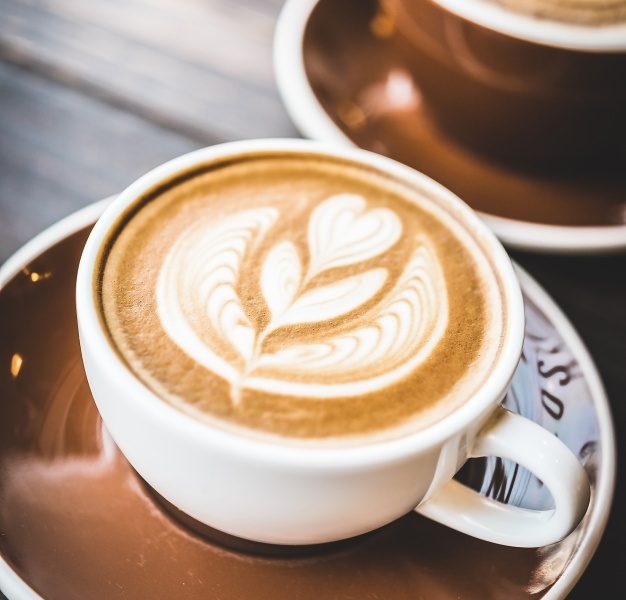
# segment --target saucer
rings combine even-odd
[[[358,146],[399,160],[430,176],[457,194],[479,213],[504,243],[513,248],[546,253],[606,253],[626,250],[626,170],[617,168],[604,173],[586,174],[573,168],[559,174],[516,170],[469,151],[441,133],[429,115],[422,101],[418,80],[414,80],[404,67],[402,58],[388,38],[392,25],[379,13],[377,0],[288,0],[280,17],[275,36],[274,60],[279,88],[290,115],[302,133],[310,138]]]
[[[372,597],[389,600],[427,598],[563,598],[573,587],[593,555],[605,527],[612,498],[615,463],[613,428],[605,395],[596,370],[578,335],[552,300],[524,271],[518,270],[526,302],[527,325],[523,356],[505,403],[510,408],[541,424],[563,440],[585,465],[592,483],[592,504],[580,527],[561,543],[538,549],[510,548],[487,543],[446,528],[412,512],[384,528],[352,540],[313,548],[281,548],[270,553],[255,544],[235,544],[189,525],[164,505],[126,462],[103,427],[86,382],[79,349],[74,302],[76,269],[88,232],[105,206],[100,202],[66,218],[25,245],[0,270],[0,412],[0,590],[11,600],[86,598],[186,598],[337,600]],[[551,502],[540,482],[523,470],[496,457],[470,461],[457,476],[467,484],[500,501],[531,508],[548,508]]]

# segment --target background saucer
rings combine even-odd
[[[527,328],[524,354],[505,404],[554,432],[582,459],[593,485],[592,506],[578,529],[562,543],[534,550],[502,547],[470,538],[412,513],[372,534],[310,553],[258,556],[254,548],[236,549],[200,537],[171,518],[122,457],[103,428],[85,379],[78,344],[74,304],[74,287],[77,265],[89,228],[104,207],[99,203],[65,219],[30,242],[0,268],[0,361],[10,368],[0,370],[0,543],[0,588],[11,600],[71,598],[107,599],[148,597],[266,599],[361,598],[378,595],[388,600],[414,598],[563,598],[583,572],[602,535],[610,507],[614,480],[615,454],[612,425],[604,392],[588,353],[560,310],[528,275],[519,271],[526,302]],[[468,484],[499,500],[521,506],[546,507],[550,501],[539,482],[515,465],[495,459],[470,461],[458,476]]]
[[[448,187],[478,211],[504,243],[514,248],[551,253],[601,253],[623,251],[626,247],[626,173],[609,172],[595,175],[569,172],[559,175],[533,175],[498,165],[464,149],[442,135],[432,122],[420,101],[419,90],[381,32],[385,25],[377,20],[377,0],[289,0],[283,9],[275,35],[275,66],[279,87],[291,117],[302,132],[310,138],[358,146],[389,156],[416,168]]]

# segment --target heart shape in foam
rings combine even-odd
[[[315,208],[311,216],[308,228],[308,240],[310,255],[310,262],[307,280],[321,272],[331,268],[349,265],[365,261],[383,253],[398,241],[402,233],[402,225],[398,216],[392,211],[386,208],[367,209],[367,203],[361,196],[350,194],[341,194],[330,197]]]

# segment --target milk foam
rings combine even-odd
[[[310,156],[266,156],[204,167],[141,201],[115,234],[103,263],[101,294],[103,316],[112,341],[132,371],[162,400],[213,426],[250,435],[276,437],[300,443],[355,443],[364,436],[370,441],[398,436],[429,425],[465,402],[485,380],[501,348],[505,312],[499,282],[479,239],[445,206],[440,206],[430,192],[357,164]]]
[[[494,0],[515,11],[527,13],[540,17],[564,22],[593,25],[601,25],[622,22],[626,20],[626,0]]]
[[[398,215],[388,208],[370,208],[363,196],[339,193],[322,201],[313,211],[307,227],[308,251],[306,265],[290,239],[276,239],[263,259],[258,283],[270,317],[260,328],[247,316],[237,290],[242,287],[242,266],[247,255],[256,252],[261,242],[272,235],[272,226],[282,218],[279,210],[271,207],[240,211],[216,223],[212,218],[194,225],[182,233],[164,260],[157,284],[157,303],[159,319],[170,338],[192,358],[230,383],[232,402],[238,403],[243,387],[275,394],[317,398],[343,397],[371,393],[400,380],[427,359],[446,329],[448,318],[447,292],[438,258],[426,239],[414,238],[412,256],[396,280],[390,283],[388,269],[374,266],[350,276],[343,273],[322,285],[315,285],[315,277],[338,267],[356,267],[385,253],[398,241],[404,228]],[[269,351],[263,342],[276,330],[314,324],[320,328],[315,341],[300,342],[296,331],[285,346]],[[342,320],[341,333],[324,323]],[[377,295],[380,299],[366,309],[362,308]]]

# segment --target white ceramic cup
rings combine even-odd
[[[133,183],[108,207],[92,231],[81,258],[77,281],[77,310],[81,348],[89,384],[105,425],[127,459],[149,485],[176,507],[202,523],[232,535],[261,542],[281,544],[312,544],[342,539],[373,530],[413,510],[469,535],[501,544],[526,547],[546,545],[562,539],[576,527],[589,505],[589,484],[583,468],[564,444],[539,426],[499,407],[520,357],[524,331],[524,313],[520,289],[509,258],[496,238],[462,201],[431,179],[394,161],[362,150],[336,148],[301,140],[258,140],[226,144],[193,152],[162,165]],[[343,446],[295,445],[226,431],[197,420],[160,399],[127,369],[104,329],[94,288],[104,245],[124,214],[149,190],[191,168],[222,158],[271,150],[346,158],[379,168],[420,188],[465,226],[489,256],[503,283],[504,301],[508,311],[502,349],[488,381],[462,407],[426,428],[392,440]],[[508,506],[486,498],[451,479],[468,458],[492,455],[510,459],[532,471],[552,491],[555,509],[535,511]]]

